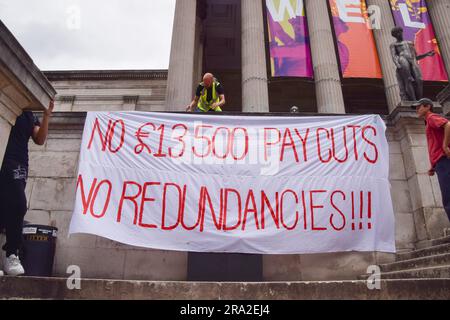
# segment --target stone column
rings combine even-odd
[[[446,68],[448,73],[450,73],[450,8],[450,1],[446,0],[432,0],[427,2],[428,8],[431,16],[437,39]]]
[[[193,83],[193,89],[195,90],[197,86],[202,79],[203,73],[203,66],[204,44],[204,30],[203,25],[206,18],[206,10],[207,12],[206,4],[206,0],[197,0],[197,14],[196,21],[195,44],[194,62]]]
[[[241,0],[242,27],[242,94],[243,112],[269,112],[269,105],[267,71],[264,34],[263,9],[261,0]]]
[[[341,85],[338,65],[330,19],[327,3],[328,0],[305,0],[305,6],[307,14],[313,64],[316,89],[317,103],[319,113],[345,113],[345,107]]]
[[[392,28],[396,26],[392,15],[389,1],[381,0],[366,0],[368,6],[375,6],[380,9],[378,10],[380,22],[379,29],[374,29],[373,31],[383,74],[383,79],[385,88],[385,92],[388,104],[388,108],[390,113],[401,103],[400,91],[396,76],[396,68],[393,62],[390,50],[390,44],[395,41],[391,34]]]
[[[195,52],[196,16],[196,12],[197,0],[177,0],[176,4],[174,21],[172,39],[168,77],[166,99],[166,111],[185,111],[186,106],[191,102],[194,94],[193,89],[194,66]]]

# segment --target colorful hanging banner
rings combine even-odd
[[[335,35],[336,35],[342,74],[344,78],[382,78],[381,70],[376,47],[369,20],[366,4],[364,0],[329,0],[332,13]]]
[[[271,75],[274,77],[302,77],[313,78],[313,71],[308,31],[307,22],[305,15],[304,4],[303,0],[266,0],[269,40],[271,63]]]
[[[404,40],[413,42],[418,56],[434,50],[436,54],[431,57],[426,57],[418,62],[421,68],[423,75],[423,79],[427,81],[448,81],[448,78],[436,38],[433,26],[430,18],[425,0],[390,0],[392,10],[396,25],[404,28]]]

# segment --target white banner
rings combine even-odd
[[[372,251],[395,252],[395,225],[388,178],[389,166],[389,155],[383,120],[378,115],[352,116],[283,117],[269,116],[239,116],[129,112],[91,112],[87,115],[81,149],[75,207],[69,233],[89,233],[131,245],[158,249],[203,252],[219,252],[288,254],[351,251]]]

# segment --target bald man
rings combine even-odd
[[[210,73],[206,73],[203,78],[203,82],[198,85],[195,96],[192,102],[187,106],[186,111],[191,112],[222,112],[222,108],[225,104],[225,99],[224,90],[222,86],[214,76]]]

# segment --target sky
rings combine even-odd
[[[54,70],[103,70],[138,69],[168,69],[171,38],[175,7],[175,0],[0,0],[0,18],[32,58],[35,64],[43,71]]]

